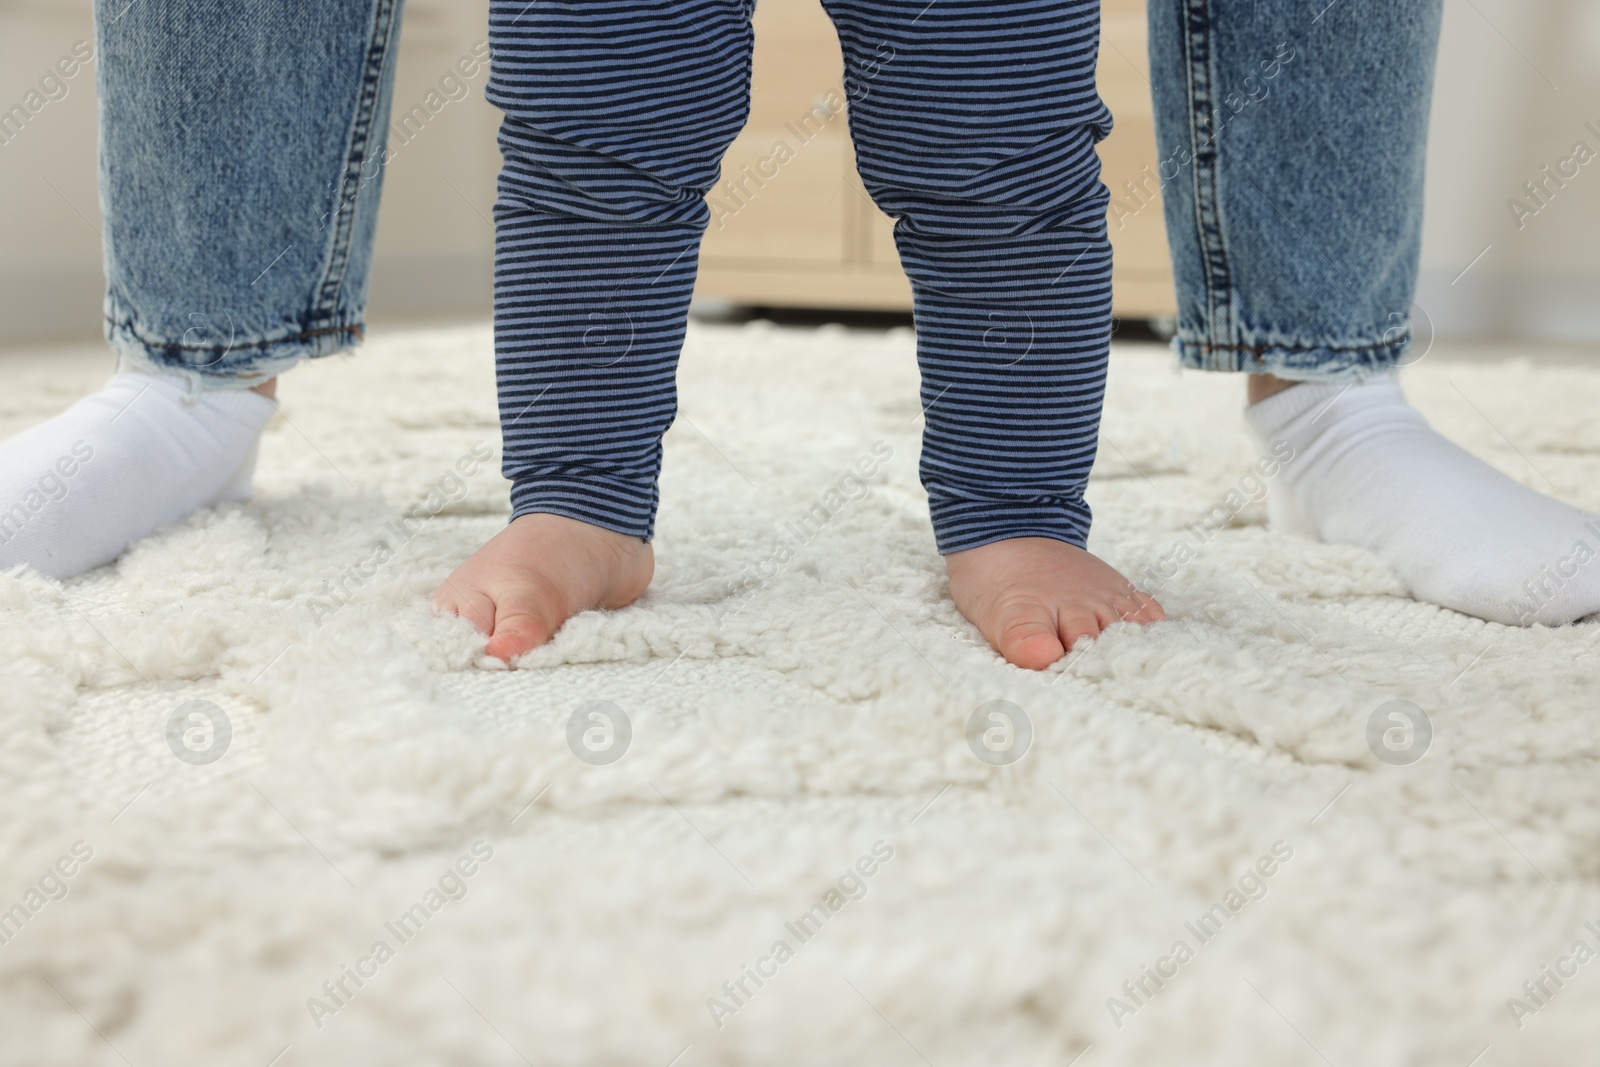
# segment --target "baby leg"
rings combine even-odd
[[[433,596],[439,607],[463,615],[491,635],[487,652],[507,660],[548,639],[570,615],[588,608],[625,606],[644,592],[653,571],[651,548],[663,435],[676,413],[675,373],[696,272],[699,241],[710,216],[704,197],[717,180],[720,159],[748,116],[752,0],[633,0],[529,6],[524,0],[491,2],[492,66],[488,98],[505,112],[499,140],[504,155],[496,217],[495,343],[505,474],[512,482],[513,522],[458,569]]]
[[[1095,635],[1117,619],[1161,619],[1160,606],[1084,549],[1091,519],[1083,493],[1095,455],[1109,343],[1111,254],[1105,222],[1108,199],[1094,147],[1112,125],[1094,84],[1099,5],[1091,0],[1034,0],[982,6],[929,4],[926,0],[826,0],[843,45],[852,125],[863,182],[879,206],[893,218],[901,261],[913,285],[926,426],[921,466],[939,549],[946,556],[953,600],[996,649],[1017,665],[1038,669],[1060,658],[1077,638]]]

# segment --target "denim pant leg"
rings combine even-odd
[[[185,374],[197,388],[251,385],[304,359],[344,350],[361,339],[401,0],[247,0],[234,4],[95,0],[101,132],[100,167],[107,279],[107,335],[124,363]]]
[[[675,374],[697,270],[700,240],[711,216],[705,197],[717,181],[720,162],[748,116],[753,42],[753,0],[609,0],[531,6],[524,0],[490,0],[490,101],[505,113],[499,137],[503,158],[496,206],[495,344],[504,474],[512,483],[513,518],[532,513],[558,514],[647,540],[653,535],[664,434],[676,415]]]
[[[1425,143],[1442,1],[1319,0],[1310,7],[1248,0],[1149,0],[1149,43],[1161,183],[1179,307],[1176,349],[1183,366],[1325,381],[1358,379],[1398,364],[1412,339],[1413,295],[1420,247]]]

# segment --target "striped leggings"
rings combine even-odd
[[[1098,0],[823,0],[842,41],[850,127],[864,184],[878,206],[895,220],[894,237],[913,291],[925,426],[920,467],[939,550],[945,554],[1016,536],[1040,536],[1084,546],[1091,518],[1082,496],[1096,448],[1110,333],[1110,253],[1096,145],[1112,124],[1094,86]],[[754,0],[491,0],[491,102],[505,112],[496,218],[495,338],[505,474],[512,482],[513,514],[555,513],[649,540],[653,533],[664,434],[676,412],[675,375],[708,207],[722,156],[748,117]]]

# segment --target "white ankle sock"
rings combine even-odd
[[[129,543],[218,501],[248,498],[258,436],[275,411],[275,403],[248,389],[209,391],[190,401],[184,381],[177,376],[121,371],[99,392],[79,401],[65,412],[0,443],[0,570],[22,563],[59,580],[114,560]]]
[[[1295,456],[1283,466],[1267,500],[1272,526],[1325,541],[1363,546],[1386,561],[1417,598],[1484,619],[1511,625],[1559,625],[1600,610],[1600,520],[1523,486],[1439,435],[1406,401],[1393,374],[1352,385],[1301,383],[1246,408],[1247,421],[1267,448],[1281,441],[1293,447]]]

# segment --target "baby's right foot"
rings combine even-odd
[[[570,617],[584,610],[624,608],[644,594],[653,575],[653,551],[647,542],[584,522],[552,514],[528,514],[515,519],[458,567],[433,594],[432,602],[440,610],[465,617],[489,636],[485,652],[507,662],[549,640]]]
[[[1095,638],[1114,622],[1154,623],[1166,617],[1155,599],[1140,591],[1110,565],[1075,545],[1044,537],[1016,537],[952,553],[945,557],[951,595],[958,609],[1006,660],[1028,670],[1042,670],[1063,657],[1080,638]]]

